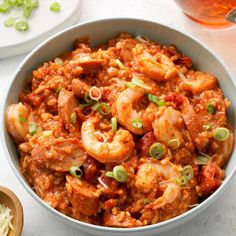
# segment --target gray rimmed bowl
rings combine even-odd
[[[28,55],[17,69],[14,75],[14,79],[11,84],[4,102],[4,111],[2,111],[1,122],[3,128],[1,130],[1,139],[6,156],[10,165],[20,182],[33,198],[47,209],[53,216],[78,229],[96,235],[102,235],[117,236],[122,234],[123,236],[130,235],[140,236],[145,235],[152,235],[160,233],[184,223],[204,210],[222,193],[230,181],[236,170],[236,155],[234,149],[231,158],[226,167],[226,177],[223,183],[218,190],[198,206],[181,215],[166,221],[153,225],[135,228],[115,228],[99,226],[81,222],[66,216],[50,207],[42,200],[35,193],[28,184],[22,175],[19,169],[19,160],[16,147],[10,136],[8,134],[5,127],[4,113],[8,105],[18,102],[18,95],[23,88],[25,80],[30,77],[32,71],[44,62],[57,56],[66,51],[72,50],[73,41],[79,37],[89,36],[92,45],[98,45],[105,42],[110,38],[116,36],[121,32],[127,32],[133,35],[144,35],[152,40],[165,45],[175,44],[181,52],[191,57],[195,68],[214,74],[219,79],[219,83],[224,92],[226,97],[231,101],[231,105],[228,111],[229,121],[235,129],[235,120],[236,100],[234,96],[236,92],[235,86],[232,75],[227,68],[215,54],[196,40],[180,32],[166,26],[156,23],[148,21],[136,19],[128,19],[123,18],[119,19],[107,19],[94,21],[77,25],[63,31],[50,38],[41,44]]]

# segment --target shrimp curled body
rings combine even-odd
[[[125,160],[130,156],[132,151],[133,151],[134,145],[133,136],[128,131],[123,129],[119,129],[115,134],[112,142],[103,142],[99,141],[96,135],[95,125],[100,121],[94,117],[87,119],[84,123],[83,123],[81,128],[82,140],[83,145],[87,153],[93,157],[97,160],[102,163],[117,163],[121,162]]]
[[[139,101],[144,95],[145,90],[146,89],[134,87],[136,88],[129,88],[122,92],[118,97],[116,103],[116,112],[117,118],[120,124],[121,124],[126,128],[133,133],[138,134],[144,134],[152,130],[152,128],[151,123],[154,118],[154,115],[157,110],[157,107],[153,104],[149,104],[146,109],[142,112],[139,112],[134,109],[133,110],[133,105]],[[142,127],[138,128],[133,125],[133,121],[134,121],[137,120],[141,122],[142,123]]]
[[[27,107],[25,106],[21,103],[21,102],[17,104],[13,104],[8,107],[6,113],[6,125],[7,129],[10,134],[14,139],[17,143],[24,141],[24,138],[28,132],[28,122],[27,120],[29,112]]]
[[[172,203],[178,196],[182,187],[173,181],[181,175],[179,167],[169,162],[157,161],[154,162],[148,162],[141,165],[137,173],[135,185],[138,190],[144,193],[148,193],[152,191],[157,187],[160,177],[164,179],[163,184],[167,186],[166,187],[164,192],[162,196],[158,198],[153,202],[152,202],[145,206],[145,208],[157,209],[163,207],[167,204]]]

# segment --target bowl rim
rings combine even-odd
[[[235,90],[235,83],[233,79],[234,77],[231,71],[225,64],[221,58],[217,55],[207,46],[203,45],[203,42],[193,36],[183,32],[165,24],[157,22],[144,19],[124,17],[118,18],[107,18],[95,20],[86,21],[67,28],[57,33],[45,40],[41,43],[33,50],[27,55],[16,69],[12,76],[13,78],[3,99],[3,108],[1,116],[1,124],[3,125],[3,129],[1,129],[1,144],[4,151],[6,155],[6,159],[18,180],[32,197],[52,214],[68,223],[80,226],[84,229],[85,228],[97,231],[101,231],[115,233],[129,233],[142,232],[152,230],[156,228],[162,228],[169,225],[188,218],[188,217],[196,215],[202,211],[214,201],[224,190],[228,185],[230,181],[236,172],[236,164],[232,169],[231,173],[227,175],[220,187],[210,196],[197,206],[186,212],[168,220],[161,222],[155,224],[131,228],[122,228],[102,226],[92,224],[80,221],[67,216],[51,207],[38,196],[27,183],[23,176],[19,173],[20,172],[16,169],[7,147],[6,137],[7,133],[5,123],[5,115],[6,103],[9,96],[9,92],[14,82],[17,75],[21,70],[25,63],[40,49],[49,42],[53,40],[63,34],[65,34],[75,29],[79,29],[81,26],[85,26],[93,24],[100,24],[105,23],[111,21],[132,21],[137,23],[141,23],[154,24],[168,29],[169,30],[184,36],[190,40],[198,44],[212,56],[218,61],[225,70],[231,80],[233,84]]]

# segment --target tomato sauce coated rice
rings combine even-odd
[[[227,122],[226,111],[230,104],[219,87],[216,76],[195,69],[189,57],[180,53],[174,45],[164,46],[140,36],[135,38],[125,32],[111,39],[107,43],[95,48],[91,48],[86,38],[76,40],[73,51],[65,53],[56,58],[45,63],[32,72],[31,78],[19,96],[19,103],[10,105],[6,112],[6,125],[9,133],[17,145],[20,153],[20,168],[23,175],[39,197],[52,207],[66,215],[81,221],[109,227],[135,227],[153,224],[167,220],[188,211],[214,192],[222,183],[225,176],[224,167],[228,161],[233,148],[233,134],[231,126]]]

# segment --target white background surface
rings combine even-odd
[[[133,17],[146,19],[159,22],[176,28],[196,37],[205,44],[215,51],[224,61],[233,72],[235,76],[234,78],[236,83],[236,26],[222,30],[212,30],[193,22],[180,12],[173,0],[84,0],[83,4],[82,15],[79,22],[96,19],[112,17]],[[79,235],[84,236],[87,235],[62,223],[57,221],[28,194],[19,183],[8,164],[1,147],[0,148],[0,184],[11,188],[19,197],[23,205],[25,217],[23,236],[70,236]],[[205,236],[236,236],[236,177],[235,175],[230,185],[220,198],[215,201],[212,206],[195,218],[184,225],[171,231],[165,233],[159,236],[186,236],[190,235]],[[24,55],[13,58],[0,60],[0,83],[1,87],[0,98],[0,104],[2,107],[2,102],[6,92],[12,79],[13,72],[25,56]]]

